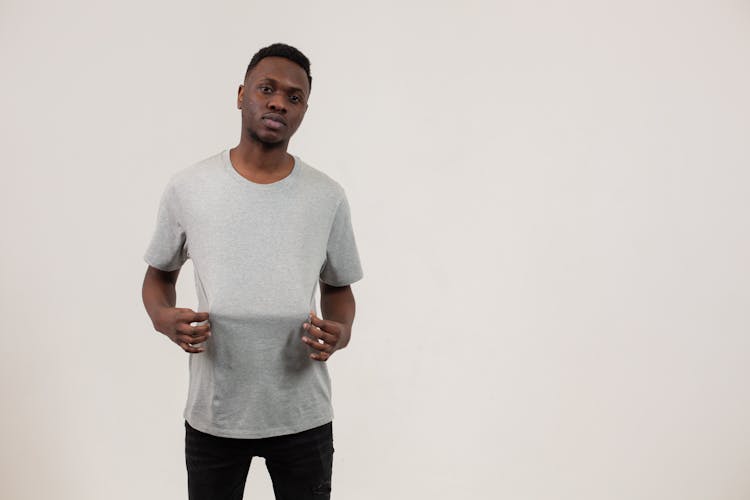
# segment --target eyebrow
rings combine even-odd
[[[260,80],[260,82],[262,82],[266,81],[271,82],[275,84],[281,83],[274,79],[269,77],[265,77]],[[294,91],[298,91],[304,95],[305,95],[305,93],[303,89],[296,87],[287,87],[291,90]]]

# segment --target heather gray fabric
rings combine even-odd
[[[342,185],[297,157],[291,174],[272,184],[257,184],[241,176],[230,163],[228,149],[174,173],[162,194],[154,233],[143,259],[151,266],[167,271],[179,269],[189,257],[193,261],[199,311],[208,311],[213,335],[203,345],[206,351],[189,355],[190,382],[184,417],[193,428],[218,436],[237,438],[259,438],[295,433],[332,421],[331,384],[326,363],[308,358],[313,349],[301,341],[310,309],[318,311],[315,295],[319,280],[338,287],[358,281],[363,276],[351,222],[349,205]]]

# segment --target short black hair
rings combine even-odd
[[[283,43],[275,43],[260,49],[252,58],[247,68],[245,75],[245,80],[252,69],[265,57],[283,57],[295,63],[304,69],[307,75],[309,86],[311,90],[312,78],[310,72],[310,61],[303,53],[294,47]]]

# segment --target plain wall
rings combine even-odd
[[[750,211],[750,7],[747,2],[718,0],[375,2],[68,2],[4,0],[0,4],[0,140],[2,163],[0,291],[2,319],[0,497],[15,500],[186,499],[183,414],[188,380],[187,354],[153,329],[140,300],[145,251],[154,227],[159,195],[172,172],[239,142],[240,117],[234,101],[247,64],[258,48],[280,40],[300,48],[312,61],[313,83],[309,111],[288,149],[339,181],[347,191],[365,277],[353,287],[358,306],[351,344],[330,359],[335,413],[333,499],[744,500],[750,497],[750,316]],[[271,484],[261,459],[254,460],[247,486],[247,498],[272,499]],[[178,283],[178,306],[197,306],[189,261]]]

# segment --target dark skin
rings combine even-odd
[[[236,171],[250,181],[263,184],[277,182],[291,173],[295,159],[287,152],[289,141],[300,125],[307,109],[310,89],[305,70],[289,59],[278,57],[266,57],[246,76],[243,84],[238,87],[237,108],[241,111],[242,123],[240,143],[230,150],[230,160]],[[206,348],[198,345],[211,337],[209,313],[176,307],[176,283],[180,270],[166,271],[148,266],[143,282],[142,293],[143,303],[156,331],[161,332],[188,353],[202,353]],[[334,352],[349,345],[355,312],[355,300],[350,286],[336,287],[320,281],[322,319],[311,311],[307,322],[302,323],[305,334],[300,339],[311,348],[310,359],[326,362]]]

